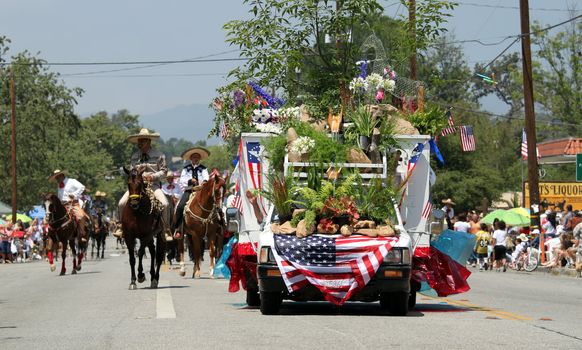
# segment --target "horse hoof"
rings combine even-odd
[[[61,276],[66,274],[66,270],[64,269],[62,270],[61,270],[60,274]]]
[[[81,265],[77,265],[76,270],[76,271],[80,271],[81,269]]]
[[[186,271],[179,271],[179,275],[182,277],[184,277],[186,273]]]
[[[75,269],[73,269],[72,272],[73,276],[75,274],[77,274],[77,270]]]
[[[56,271],[56,266],[54,265],[50,265],[50,271],[52,272]]]
[[[138,283],[142,283],[146,280],[145,276],[142,276],[138,277]]]
[[[136,290],[137,288],[137,287],[135,283],[131,283],[129,286],[129,290]]]
[[[152,280],[150,286],[151,289],[157,289],[158,285],[158,281],[156,280]]]

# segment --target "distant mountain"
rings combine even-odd
[[[213,125],[214,112],[207,105],[197,104],[185,105],[178,106],[152,114],[144,115],[140,115],[139,119],[141,124],[149,129],[153,129],[161,134],[161,136],[164,140],[168,140],[173,137],[185,139],[194,143],[199,140],[206,140],[208,145],[217,144],[218,138],[212,138],[207,140],[207,136]]]

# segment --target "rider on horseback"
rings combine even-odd
[[[92,204],[91,210],[91,214],[95,220],[95,222],[99,224],[99,226],[104,225],[105,223],[101,221],[100,223],[99,219],[101,218],[106,214],[107,208],[107,204],[104,199],[106,195],[106,193],[98,190],[95,194],[95,199]]]
[[[182,171],[179,181],[180,186],[184,191],[176,210],[176,216],[172,230],[178,237],[180,233],[176,231],[180,228],[183,220],[184,208],[191,194],[199,190],[202,184],[209,180],[209,176],[207,168],[199,162],[202,160],[208,158],[210,152],[204,148],[200,147],[193,147],[183,152],[181,157],[185,160],[190,160],[191,164],[186,165]]]
[[[75,179],[70,178],[66,176],[67,171],[63,171],[56,169],[49,178],[49,181],[56,181],[59,187],[58,190],[57,195],[62,204],[73,213],[74,217],[78,224],[81,242],[86,243],[87,241],[87,225],[90,221],[90,219],[86,212],[80,206],[79,200],[85,189],[85,186]]]
[[[173,239],[168,228],[170,221],[170,210],[167,199],[161,189],[161,181],[166,174],[167,170],[166,162],[164,153],[151,148],[151,144],[152,140],[157,140],[161,136],[157,133],[150,133],[148,129],[142,128],[138,134],[131,135],[126,139],[132,143],[137,144],[139,150],[134,153],[131,157],[131,167],[141,166],[146,168],[143,176],[144,180],[148,182],[150,187],[154,190],[154,196],[161,204],[163,208],[162,213],[162,229],[166,237],[167,242]],[[127,190],[120,200],[118,205],[120,217],[129,197],[129,193]]]

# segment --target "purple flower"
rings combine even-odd
[[[244,103],[245,95],[245,93],[241,90],[235,90],[233,94],[233,96],[234,104],[235,108],[239,106]]]
[[[283,104],[284,106],[284,102],[282,99],[278,98],[274,98],[263,89],[256,83],[249,80],[248,84],[252,87],[256,94],[264,99],[268,103],[269,107],[270,107],[274,109],[280,108]]]

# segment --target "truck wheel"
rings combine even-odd
[[[246,301],[247,305],[251,307],[255,307],[260,306],[260,296],[258,290],[254,289],[247,289],[246,294]]]
[[[282,303],[282,294],[279,292],[264,292],[260,291],[260,310],[263,315],[274,315],[279,313],[279,310]]]
[[[406,316],[408,312],[409,302],[409,298],[410,294],[406,292],[391,292],[389,293],[381,293],[380,298],[380,304],[382,308],[387,308],[389,312],[393,315],[400,316]]]
[[[415,291],[411,291],[409,296],[408,303],[408,309],[414,309],[416,305],[416,300],[417,294]]]

